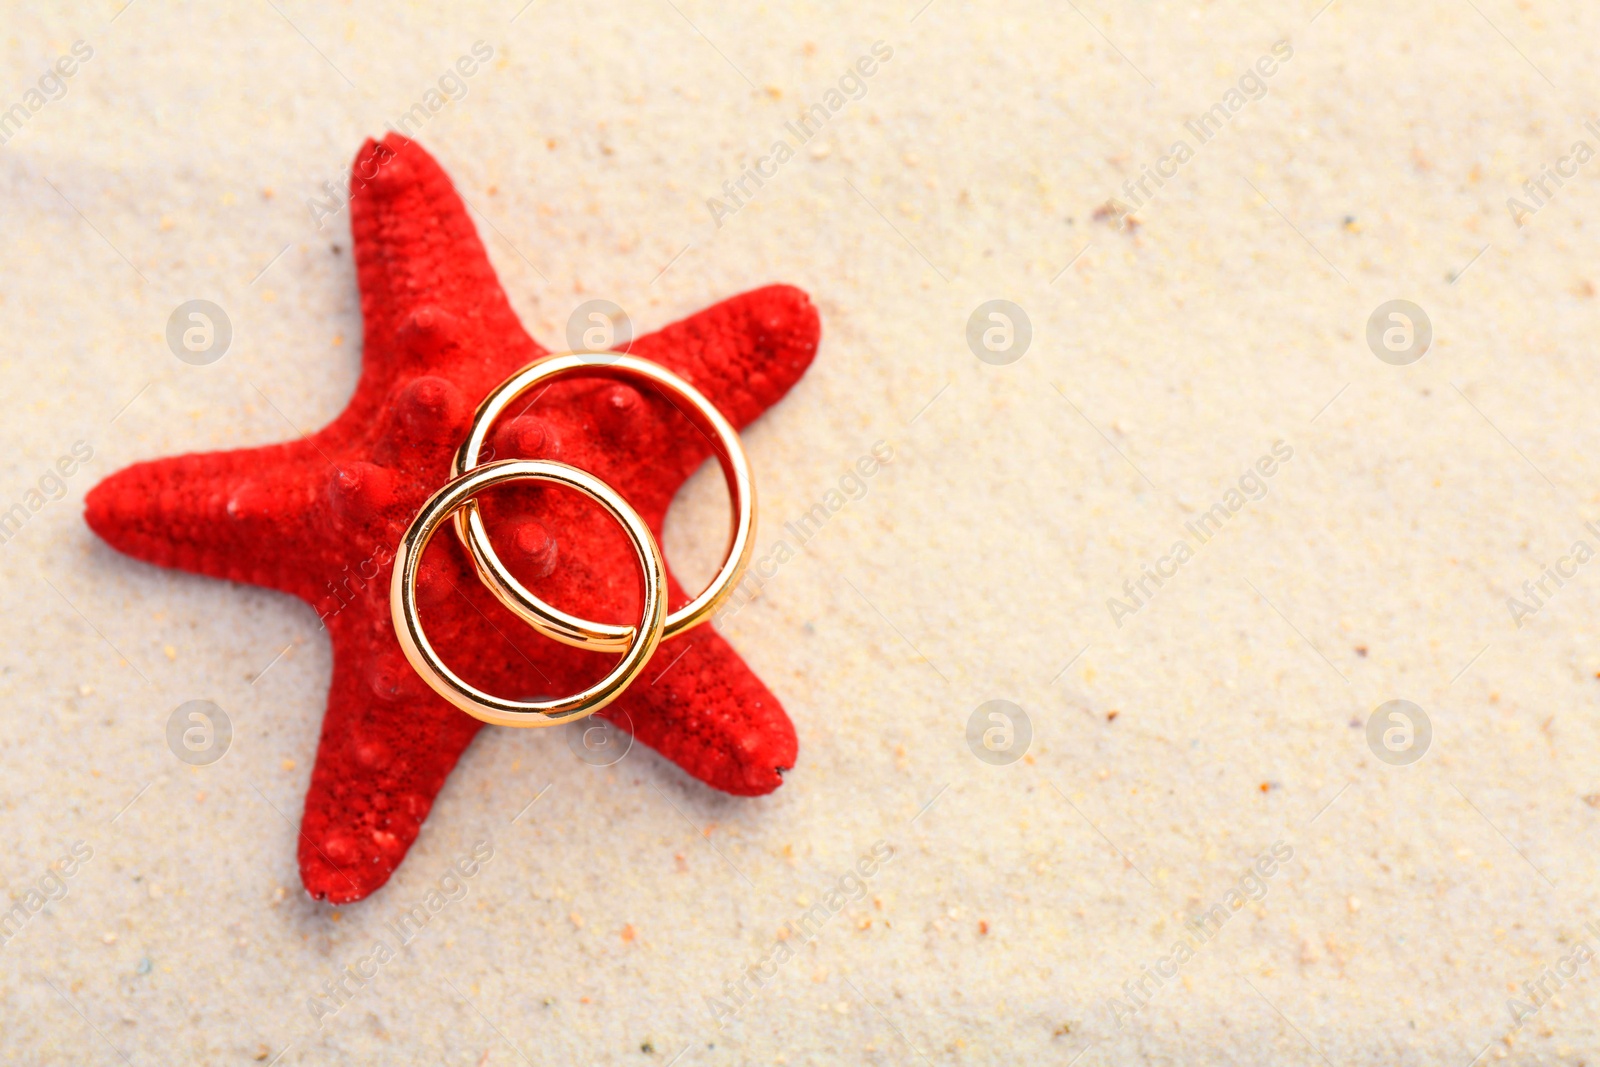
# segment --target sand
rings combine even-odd
[[[6,224],[0,247],[0,506],[42,504],[1,549],[4,887],[23,917],[0,949],[0,1060],[22,1064],[1346,1064],[1593,1063],[1600,1054],[1595,988],[1600,569],[1573,546],[1600,549],[1594,362],[1596,178],[1592,49],[1600,14],[1586,5],[1444,0],[1267,4],[867,5],[562,4],[185,6],[144,0],[48,10],[6,2],[1,108],[24,108],[0,153]],[[762,491],[764,552],[880,440],[895,455],[726,626],[732,641],[786,704],[801,737],[800,763],[770,798],[723,798],[643,748],[607,768],[580,762],[560,731],[486,730],[467,753],[394,880],[368,901],[335,910],[304,898],[293,857],[331,663],[313,611],[288,597],[143,566],[100,545],[81,522],[82,495],[103,475],[144,457],[285,440],[331,419],[354,387],[362,338],[346,215],[329,196],[364,136],[426,112],[417,134],[475,206],[491,257],[529,331],[554,347],[584,300],[614,300],[645,331],[760,283],[799,284],[822,310],[824,342],[809,376],[745,437]],[[718,473],[707,469],[687,486],[670,519],[666,553],[689,576],[709,576],[725,519]],[[225,708],[233,737],[220,762],[190,767],[167,748],[167,718],[190,699]],[[230,350],[208,366],[176,360],[164,336],[172,309],[198,298],[226,309]],[[1414,363],[1374,355],[1367,320],[1393,299],[1424,310],[1433,342]],[[991,353],[973,312],[997,299],[1026,311],[1029,341]],[[1008,752],[968,746],[968,720],[996,699],[1016,705]],[[452,898],[396,952],[393,921],[433,892]],[[1394,699],[1423,709],[1431,736],[1412,731],[1374,710]],[[468,79],[449,74],[480,40],[493,56]],[[788,128],[814,103],[812,137]]]

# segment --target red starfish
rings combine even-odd
[[[387,590],[395,545],[425,498],[449,479],[451,459],[478,401],[512,372],[546,353],[521,327],[498,282],[472,223],[446,174],[422,148],[394,134],[359,151],[353,173],[372,176],[350,201],[365,336],[362,375],[348,407],[325,429],[298,441],[237,451],[189,455],[136,464],[104,480],[87,496],[86,521],[111,546],[149,562],[293,593],[318,609],[334,642],[332,684],[301,826],[299,858],[303,882],[312,897],[340,903],[362,899],[384,883],[403,859],[452,767],[481,724],[438,697],[408,666],[393,634]],[[738,796],[771,793],[797,757],[796,733],[778,701],[720,636],[703,626],[661,646],[638,683],[602,713],[706,783]],[[660,538],[666,510],[680,484],[711,454],[706,440],[661,397],[607,381],[558,382],[490,438],[498,456],[554,457],[597,474],[624,494]],[[779,400],[808,368],[819,340],[819,319],[804,292],[773,285],[743,294],[633,342],[631,353],[655,360],[690,381],[741,428]],[[589,502],[564,490],[529,484],[484,499],[485,518],[509,567],[541,598],[592,618],[623,622],[637,617],[638,567],[622,531]],[[545,640],[510,614],[479,584],[454,536],[436,537],[419,582],[425,624],[434,644],[469,681],[490,691],[523,698],[572,692],[599,678],[614,658]],[[689,599],[671,580],[670,607]]]

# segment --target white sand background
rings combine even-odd
[[[1518,628],[1505,603],[1600,519],[1594,162],[1519,230],[1504,202],[1569,150],[1599,103],[1591,4],[1486,0],[1195,3],[714,5],[697,0],[479,5],[134,2],[35,6],[3,6],[3,106],[10,107],[80,38],[95,55],[0,151],[5,227],[0,243],[0,504],[13,504],[79,439],[95,457],[1,552],[1,877],[16,902],[80,839],[94,855],[0,950],[0,1062],[56,1064],[1224,1064],[1594,1063],[1600,1052],[1593,960],[1600,780],[1600,563],[1582,570]],[[824,339],[814,368],[746,437],[763,496],[763,551],[879,439],[897,456],[729,625],[729,637],[784,702],[800,733],[800,763],[770,798],[724,798],[642,748],[607,770],[576,760],[560,731],[486,730],[462,759],[394,880],[366,902],[334,910],[303,897],[294,846],[331,666],[313,611],[289,597],[144,566],[98,544],[80,514],[94,480],[140,458],[284,440],[334,417],[357,379],[361,330],[345,215],[317,229],[306,201],[481,39],[496,56],[418,135],[474,205],[493,262],[530,332],[555,348],[582,300],[611,298],[648,330],[760,283],[801,285],[821,309]],[[1281,39],[1294,56],[1124,231],[1093,215]],[[718,229],[705,204],[880,39],[894,49],[865,92]],[[306,1004],[481,839],[496,853],[449,908],[320,1026]],[[1295,452],[1252,502],[1119,629],[1105,606],[1278,440]],[[879,839],[896,857],[722,1028],[707,1005]],[[1119,1029],[1113,1004],[1276,841],[1294,856]],[[709,575],[725,519],[718,475],[693,479],[669,521],[667,553],[687,575]],[[168,713],[191,698],[217,701],[235,725],[231,751],[209,768],[181,765],[163,740]],[[236,333],[220,363],[181,364],[162,339],[171,309],[192,297],[222,304]],[[1424,707],[1435,732],[1421,761],[1398,768],[1375,759],[1362,728],[1376,705],[1399,697]],[[1437,339],[1413,366],[1380,363],[1363,337],[1372,309],[1400,297],[1425,308]],[[966,720],[991,698],[1025,708],[1035,735],[1024,761],[991,767],[968,751]],[[964,340],[968,315],[990,298],[1025,308],[1033,342],[1010,366],[980,363]],[[1506,1001],[1566,958],[1570,976],[1517,1027]]]

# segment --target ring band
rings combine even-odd
[[[452,480],[429,498],[403,535],[391,582],[391,614],[402,649],[415,670],[440,695],[460,709],[487,723],[511,726],[550,726],[579,719],[605,706],[622,693],[644,668],[663,636],[666,601],[665,563],[652,533],[642,517],[609,485],[589,473],[564,464],[541,460],[505,460],[484,465]],[[604,679],[580,693],[554,700],[518,701],[493,696],[467,683],[441,661],[423,632],[417,606],[416,581],[423,552],[441,524],[483,491],[503,483],[522,480],[548,481],[575,489],[597,501],[623,528],[634,545],[644,577],[641,618],[637,626],[631,627],[622,659]]]
[[[685,380],[651,361],[617,353],[568,353],[541,358],[501,384],[478,406],[468,438],[457,453],[455,470],[458,477],[476,468],[485,440],[495,421],[513,401],[536,386],[569,377],[598,377],[616,380],[644,380],[672,401],[675,396],[686,403],[673,405],[701,432],[721,444],[715,451],[725,476],[733,512],[730,536],[723,564],[706,589],[687,604],[666,616],[662,639],[668,639],[705,621],[730,595],[753,555],[754,489],[748,461],[736,430],[708,399]],[[476,501],[469,499],[455,516],[456,533],[472,558],[480,578],[504,606],[545,635],[569,645],[601,650],[624,648],[634,639],[635,627],[594,622],[565,613],[535,596],[509,572],[491,545]]]

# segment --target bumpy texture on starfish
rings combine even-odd
[[[286,444],[141,462],[104,480],[86,498],[86,521],[111,546],[148,562],[285,591],[310,602],[325,622],[333,643],[332,683],[301,825],[299,859],[304,886],[313,897],[340,903],[362,899],[383,884],[401,862],[452,767],[481,724],[431,692],[404,660],[392,628],[387,588],[396,544],[423,501],[450,477],[450,462],[478,401],[512,372],[546,353],[523,329],[498,283],[473,224],[447,176],[423,149],[393,134],[359,151],[353,173],[370,177],[351,199],[351,221],[365,333],[362,376],[348,407],[323,431]],[[777,700],[719,635],[706,625],[661,645],[652,664],[626,694],[601,713],[707,784],[735,795],[760,795],[776,789],[798,753],[795,730]],[[496,457],[550,457],[593,472],[621,491],[660,537],[667,507],[680,484],[711,454],[708,443],[664,398],[619,384],[594,380],[557,383],[499,426],[490,443]],[[808,368],[819,340],[819,318],[804,292],[773,285],[743,294],[635,341],[629,350],[688,379],[741,428],[782,397]],[[525,585],[547,601],[595,619],[625,622],[637,617],[640,578],[624,534],[590,502],[563,489],[509,487],[483,499],[484,516],[502,557]],[[601,677],[614,658],[545,640],[509,613],[480,585],[454,536],[437,536],[424,562],[418,591],[431,640],[469,682],[507,696],[536,697],[572,692]],[[671,580],[669,606],[675,610],[689,597]]]

